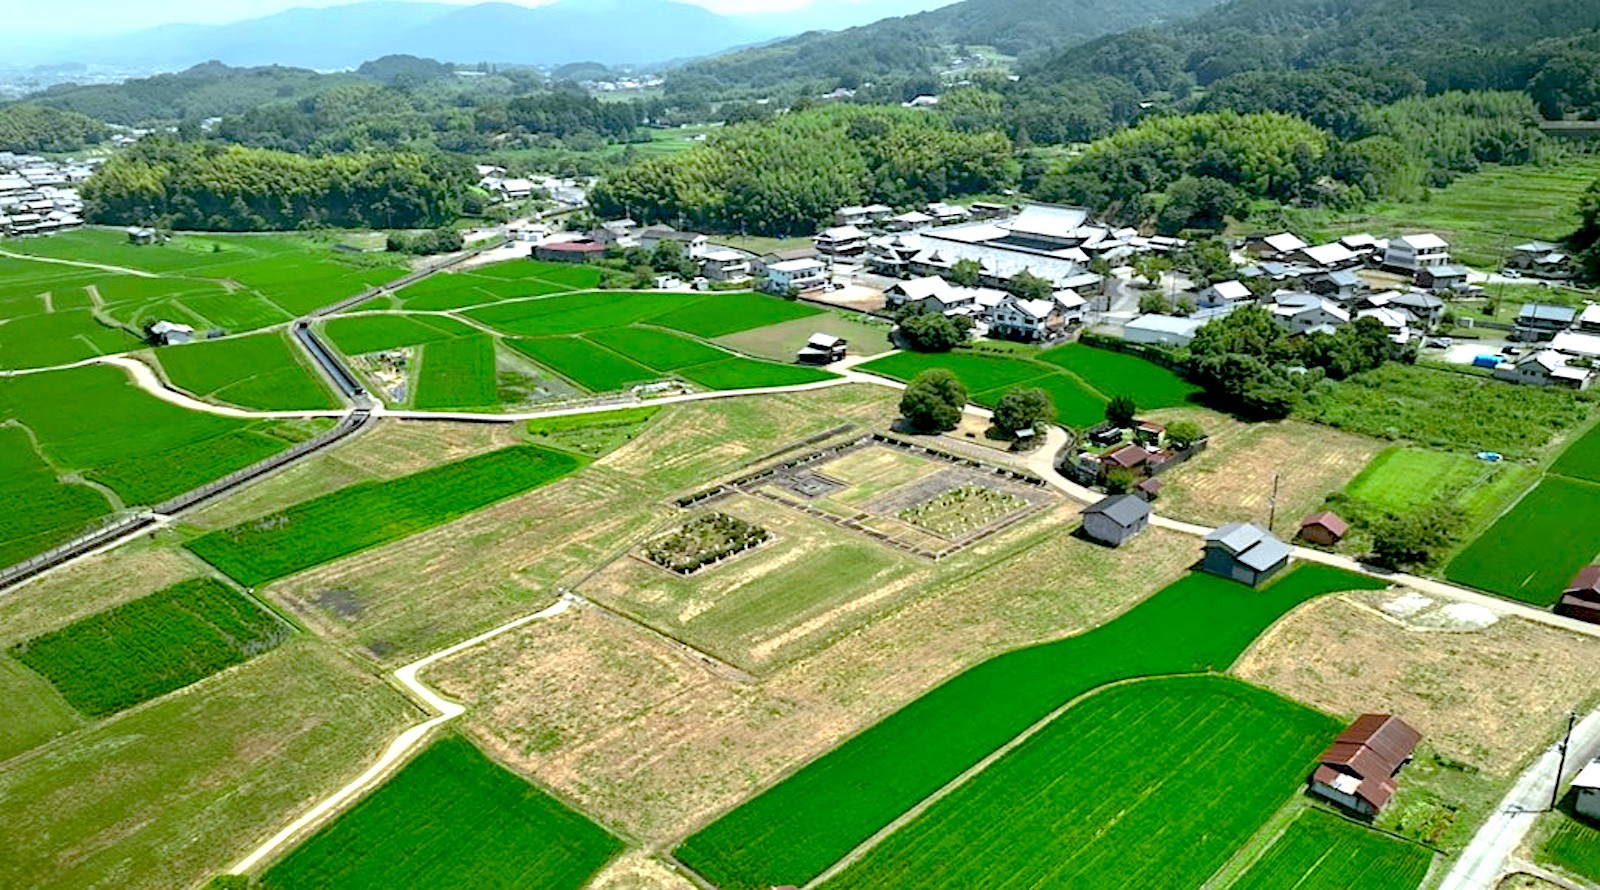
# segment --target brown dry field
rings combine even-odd
[[[155,592],[183,580],[212,572],[204,563],[181,549],[156,543],[144,538],[107,553],[89,557],[6,592],[0,599],[0,647],[58,628],[100,611]]]
[[[523,424],[469,424],[384,418],[373,429],[185,517],[185,523],[207,530],[228,527],[362,481],[394,478],[513,444],[522,438]]]
[[[980,558],[941,564],[939,577],[895,611],[843,635],[811,657],[783,666],[756,684],[720,678],[626,621],[587,609],[528,626],[438,665],[425,678],[467,706],[466,728],[499,758],[550,785],[607,824],[615,825],[651,845],[670,844],[700,824],[973,664],[1018,646],[1075,633],[1104,622],[1180,575],[1195,558],[1192,540],[1154,528],[1119,550],[1100,548],[1070,536],[1078,511],[1065,504]]]
[[[1163,474],[1159,510],[1176,518],[1217,526],[1237,519],[1267,523],[1274,474],[1280,474],[1275,531],[1286,538],[1295,534],[1300,519],[1320,506],[1327,494],[1341,490],[1384,446],[1374,440],[1325,427],[1291,421],[1249,425],[1203,409],[1184,408],[1151,413],[1164,424],[1180,418],[1196,420],[1212,437],[1207,450],[1186,464]]]
[[[667,499],[736,472],[789,443],[845,423],[880,424],[894,411],[894,396],[873,386],[851,386],[776,397],[730,399],[674,406],[658,415],[639,436],[572,476],[432,530],[306,572],[270,586],[266,592],[324,635],[362,649],[385,664],[401,664],[541,607],[557,594],[637,543],[674,513]]]
[[[1482,632],[1412,631],[1344,597],[1319,599],[1300,607],[1262,636],[1233,669],[1238,676],[1337,715],[1352,717],[1366,711],[1395,712],[1418,728],[1432,748],[1497,776],[1508,777],[1559,729],[1566,711],[1593,698],[1600,685],[1600,641],[1514,618],[1504,619]]]
[[[650,856],[640,851],[631,849],[624,852],[593,877],[586,886],[586,890],[696,890],[699,885],[681,875],[661,860]]]

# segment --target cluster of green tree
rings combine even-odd
[[[16,104],[0,107],[0,150],[16,152],[73,152],[102,142],[110,136],[110,129],[103,123],[80,114],[32,104]]]
[[[947,369],[937,368],[921,372],[910,381],[902,394],[900,405],[901,414],[914,431],[929,433],[947,431],[959,425],[968,397],[965,385]]]
[[[465,245],[462,233],[458,230],[446,226],[420,232],[393,232],[388,235],[386,241],[386,250],[390,252],[405,253],[422,256],[461,251]]]
[[[1394,358],[1414,358],[1414,353],[1397,351],[1384,326],[1374,318],[1358,319],[1332,333],[1291,338],[1265,307],[1250,304],[1200,328],[1189,347],[1189,376],[1203,387],[1216,405],[1249,416],[1272,418],[1288,416],[1308,388],[1323,377],[1341,379],[1377,367]]]
[[[395,54],[364,62],[355,70],[358,75],[372,81],[392,86],[415,87],[441,80],[451,79],[456,71],[455,66],[429,59],[406,54]]]
[[[960,133],[940,118],[902,109],[837,105],[779,116],[768,123],[726,127],[702,145],[680,154],[636,163],[602,179],[591,192],[591,204],[601,216],[626,216],[648,222],[664,221],[701,230],[782,235],[811,233],[840,206],[874,202],[905,206],[951,196],[997,191],[1013,182],[1017,171],[1011,144],[1001,133]]]
[[[1569,244],[1577,253],[1577,258],[1584,277],[1592,281],[1600,279],[1600,179],[1596,179],[1588,188],[1580,199],[1579,206],[1580,223],[1578,228],[1568,239]]]
[[[275,66],[251,68],[236,68],[210,61],[181,72],[125,81],[117,84],[59,85],[28,97],[29,102],[75,112],[109,123],[132,126],[175,121],[200,121],[207,118],[238,113],[268,103],[303,98],[341,83],[358,83],[364,80],[353,74],[321,74],[310,70]]]
[[[326,155],[316,158],[238,146],[150,137],[108,161],[82,189],[86,215],[93,222],[118,225],[155,224],[172,229],[246,231],[304,228],[318,225],[399,229],[435,227],[449,223],[459,214],[464,196],[474,177],[467,164],[436,155],[408,153]]]
[[[967,342],[973,329],[972,319],[962,316],[954,319],[939,312],[931,312],[918,305],[907,305],[896,315],[897,333],[906,346],[914,351],[936,353],[949,351]]]
[[[836,32],[817,32],[692,63],[668,75],[668,96],[700,100],[776,95],[785,99],[823,94],[839,88],[864,91],[881,102],[885,84],[901,95],[938,91],[939,73],[968,47],[991,47],[1010,56],[1029,56],[1072,45],[1092,38],[1157,22],[1183,18],[1211,5],[1212,0],[1153,0],[1138,4],[1115,3],[1110,0],[968,0],[931,11]]]

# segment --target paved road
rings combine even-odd
[[[1492,890],[1511,868],[1510,861],[1541,814],[1548,809],[1560,759],[1559,742],[1545,751],[1520,777],[1439,885],[1439,890]],[[1574,731],[1561,782],[1566,782],[1586,763],[1600,753],[1600,709],[1581,720]]]

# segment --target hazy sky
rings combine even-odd
[[[267,15],[289,8],[331,6],[354,0],[66,0],[57,4],[37,0],[0,0],[0,8],[6,11],[7,29],[52,36],[65,32],[100,33],[138,29],[168,23],[221,23]],[[849,19],[829,25],[855,24],[891,15],[898,15],[946,4],[948,0],[748,0],[684,0],[726,15],[741,15],[774,12],[792,12],[820,6]],[[500,0],[527,6],[537,6],[554,0]],[[485,0],[434,0],[462,4],[481,2]]]

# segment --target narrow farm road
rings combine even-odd
[[[573,601],[565,597],[543,610],[520,618],[420,659],[396,670],[393,675],[397,682],[434,712],[435,716],[402,732],[370,767],[353,780],[313,806],[234,865],[229,873],[246,874],[272,858],[287,845],[310,834],[349,804],[397,771],[434,728],[455,719],[465,712],[465,708],[433,691],[417,678],[418,672],[436,662],[533,622],[562,614],[572,607]]]
[[[93,269],[151,279],[163,277],[149,272],[123,267],[88,262],[21,254],[5,250],[0,250],[0,257]]]
[[[1552,791],[1558,779],[1557,771],[1562,759],[1558,742],[1543,752],[1522,774],[1439,885],[1439,890],[1491,890],[1511,868],[1511,860],[1541,814],[1549,809]],[[1581,720],[1574,730],[1565,768],[1558,777],[1561,782],[1567,781],[1600,752],[1600,709]]]
[[[82,364],[102,364],[120,368],[127,372],[138,387],[154,397],[189,410],[237,419],[281,419],[336,418],[345,416],[350,410],[292,411],[252,411],[206,402],[172,388],[147,365],[125,354],[94,358]]]

